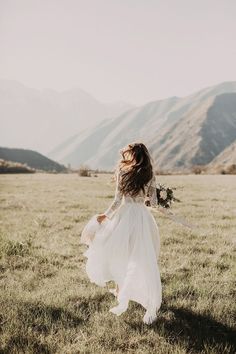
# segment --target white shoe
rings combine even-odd
[[[119,305],[114,307],[109,310],[109,312],[111,312],[117,315],[118,316],[120,315],[127,310],[128,306],[129,305],[120,304]]]
[[[143,323],[150,325],[151,324],[157,320],[157,315],[155,314],[153,314],[148,311],[147,310],[143,318]]]

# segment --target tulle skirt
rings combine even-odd
[[[145,314],[142,322],[150,324],[157,318],[157,312],[161,306],[162,296],[162,288],[158,263],[160,248],[160,243],[159,230],[156,222],[153,216],[144,203],[131,202],[131,203],[126,202],[119,207],[112,219],[106,219],[100,224],[96,222],[96,217],[94,216],[85,227],[82,233],[81,242],[90,245],[83,255],[87,257],[86,266],[86,271],[90,281],[100,286],[104,287],[108,281],[114,281],[119,287],[119,292],[117,297],[118,305],[109,310],[118,316],[126,310],[130,299],[142,305],[146,310]]]

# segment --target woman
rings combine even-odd
[[[115,174],[116,176],[116,186],[115,197],[113,201],[106,211],[102,214],[97,216],[97,221],[103,226],[96,232],[96,236],[84,255],[87,257],[86,270],[90,280],[100,286],[105,286],[107,282],[112,280],[117,284],[116,289],[111,290],[117,297],[118,305],[109,310],[118,316],[128,308],[129,299],[135,301],[141,304],[146,310],[145,314],[143,318],[143,322],[149,324],[156,320],[158,311],[161,305],[162,297],[162,290],[158,262],[160,246],[159,230],[155,220],[145,203],[148,199],[150,207],[157,207],[156,182],[150,155],[146,146],[142,143],[132,143],[127,145],[124,149],[120,150],[122,157],[117,166]]]

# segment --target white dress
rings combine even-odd
[[[116,172],[116,188],[114,200],[109,207],[104,213],[107,217],[97,229],[95,236],[84,254],[87,258],[86,267],[86,271],[90,281],[100,286],[104,287],[108,281],[113,280],[119,287],[119,292],[117,297],[118,305],[109,311],[120,316],[128,307],[129,300],[135,301],[141,304],[146,310],[143,320],[144,323],[151,324],[157,317],[157,312],[161,306],[162,296],[162,289],[158,262],[160,247],[159,229],[155,220],[149,209],[144,202],[149,199],[152,207],[157,207],[156,184],[155,174],[145,187],[145,193],[141,190],[138,196],[134,197],[122,195],[119,186],[119,181],[122,171]]]

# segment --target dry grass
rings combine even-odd
[[[235,283],[236,177],[227,175],[157,176],[159,182],[178,188],[175,195],[184,202],[173,204],[173,211],[200,227],[193,231],[174,223],[162,214],[154,214],[160,229],[161,239],[161,250],[160,267],[163,286],[163,301],[158,321],[149,327],[141,322],[145,311],[141,306],[131,301],[127,312],[118,317],[108,311],[116,302],[112,294],[105,288],[101,288],[89,282],[85,272],[85,259],[82,255],[87,246],[79,244],[80,232],[87,221],[93,214],[104,211],[112,200],[114,192],[114,184],[110,183],[110,175],[105,174],[95,178],[79,177],[75,174],[61,175],[33,174],[35,175],[0,175],[0,210],[1,214],[0,227],[0,283],[1,287],[0,300],[0,353],[61,353],[65,354],[86,353],[180,353],[234,353],[236,348],[235,343]]]

